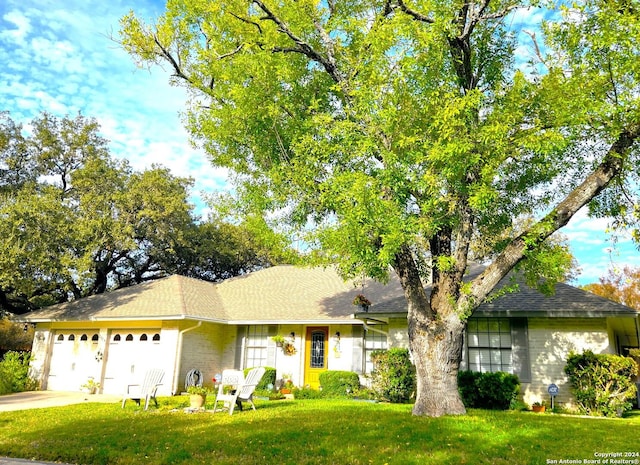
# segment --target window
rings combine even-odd
[[[161,334],[158,333],[154,334],[152,340],[155,342],[159,342],[160,340],[160,335]]]
[[[267,358],[267,349],[269,330],[269,326],[264,325],[247,326],[245,350],[245,367],[249,368],[253,367],[266,366]]]
[[[128,341],[133,341],[134,339],[133,335],[131,334],[129,334],[127,335],[125,340]]]
[[[310,364],[310,368],[325,368],[325,330],[320,330],[318,331],[313,331],[311,334],[311,345]]]
[[[75,336],[72,334],[70,334],[68,338],[68,341],[75,341]]]
[[[468,354],[467,365],[469,370],[480,372],[491,372],[502,371],[514,374],[513,362],[511,325],[509,319],[503,318],[472,318],[468,320],[467,338]]]
[[[140,341],[147,341],[148,339],[148,335],[143,333],[140,337]]]
[[[82,334],[80,338],[81,341],[87,341],[88,339],[88,338],[87,334]]]
[[[121,341],[121,335],[119,334],[115,334],[113,338],[114,343],[115,342],[117,342]]]
[[[375,332],[373,329],[365,330],[364,342],[365,354],[365,373],[371,373],[373,369],[373,364],[371,361],[371,352],[378,350],[386,350],[388,347],[388,340],[387,335],[388,329],[387,325],[376,326]]]
[[[63,334],[59,334],[57,338],[58,341],[64,341],[64,336]]]
[[[99,340],[99,335],[97,334],[93,334],[92,338],[92,342],[96,342],[96,344]]]

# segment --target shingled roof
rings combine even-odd
[[[624,316],[635,316],[639,313],[629,307],[599,296],[587,291],[562,283],[556,283],[554,294],[547,296],[538,291],[527,286],[521,280],[518,284],[518,291],[508,293],[494,300],[484,303],[474,312],[474,316],[489,316],[554,317],[558,318]],[[510,284],[507,277],[499,284],[498,289]]]
[[[181,319],[187,317],[215,321],[226,321],[228,318],[217,294],[214,284],[200,280],[177,275],[172,276],[65,303],[54,305],[22,315],[21,319],[32,322],[47,321],[76,321],[120,319],[126,320],[145,319],[159,320],[172,319]]]
[[[233,324],[302,322],[307,323],[354,322],[354,313],[359,317],[406,317],[407,307],[403,292],[396,276],[392,275],[389,284],[382,284],[370,279],[345,282],[334,268],[308,268],[289,266],[276,266],[233,278],[217,284],[177,275],[66,303],[51,306],[20,316],[22,321],[39,322],[52,321],[192,319]],[[546,296],[524,285],[520,286],[520,292],[507,294],[480,307],[474,315],[573,317],[632,316],[637,313],[628,307],[565,284],[557,284],[555,296]],[[351,303],[358,293],[363,293],[372,303],[368,313],[363,313]],[[470,275],[476,274],[479,268],[475,266]]]

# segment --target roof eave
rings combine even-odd
[[[626,317],[633,318],[639,314],[634,311],[597,311],[575,310],[565,310],[561,311],[555,310],[488,310],[476,309],[471,316],[476,317],[516,317],[539,318],[595,318],[618,317]]]
[[[358,323],[352,318],[347,317],[343,318],[312,319],[291,319],[287,320],[277,319],[271,319],[231,320],[225,322],[230,325],[302,325],[316,325],[339,324],[349,324]]]

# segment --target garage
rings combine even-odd
[[[106,370],[102,385],[104,394],[122,394],[127,384],[139,382],[147,370],[163,364],[161,352],[161,338],[160,329],[119,329],[110,331],[109,342],[105,355]]]
[[[79,391],[90,377],[99,380],[102,366],[98,348],[99,336],[97,330],[76,330],[72,331],[61,331],[54,334],[54,338],[47,386],[47,390],[70,391]]]

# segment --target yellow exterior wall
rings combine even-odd
[[[409,341],[407,324],[407,320],[404,318],[400,319],[391,319],[389,322],[389,347],[409,348]]]
[[[549,384],[557,384],[561,391],[556,398],[556,403],[571,408],[575,407],[570,391],[570,387],[564,369],[568,355],[572,351],[579,353],[587,349],[591,350],[595,353],[612,353],[609,341],[606,320],[602,318],[587,319],[532,318],[528,320],[529,355],[531,366],[532,383],[523,383],[521,392],[526,403],[531,404],[537,401],[550,401],[550,397],[547,391]]]

